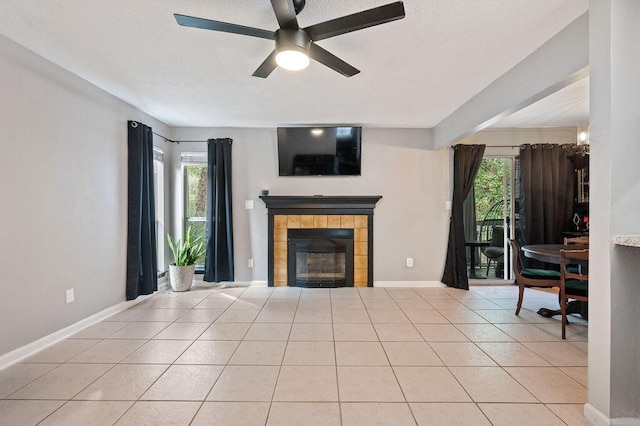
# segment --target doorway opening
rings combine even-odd
[[[477,280],[475,284],[483,284],[483,280],[495,281],[512,280],[510,248],[508,240],[514,237],[515,223],[517,217],[515,213],[514,196],[516,165],[515,156],[499,156],[485,155],[474,181],[472,189],[464,203],[465,238],[467,249],[467,260],[469,280]]]

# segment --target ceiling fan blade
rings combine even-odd
[[[256,28],[233,24],[218,21],[195,17],[177,14],[173,14],[178,24],[182,26],[197,28],[243,35],[273,40],[275,39],[275,32]]]
[[[315,43],[311,43],[310,48],[310,57],[318,62],[347,77],[350,77],[359,73],[360,71],[331,53],[322,48]]]
[[[266,78],[274,71],[277,66],[275,59],[276,55],[276,51],[274,50],[256,70],[256,71],[251,75],[255,77]]]
[[[293,0],[270,0],[275,13],[277,20],[279,24],[280,28],[284,28],[297,29],[299,28],[297,21],[295,9],[294,5]]]
[[[317,41],[378,25],[404,18],[405,14],[404,6],[402,1],[393,3],[353,14],[332,20],[310,26],[304,29],[310,36],[313,41]]]

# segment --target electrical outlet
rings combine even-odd
[[[253,268],[254,266],[254,260],[252,259],[248,259],[248,266],[249,268]]]
[[[412,258],[407,258],[406,261],[406,265],[408,268],[412,268],[414,265],[414,259]]]
[[[68,304],[74,302],[74,289],[72,288],[67,290],[66,291],[66,303]]]

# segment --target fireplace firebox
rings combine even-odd
[[[324,287],[345,287],[354,285],[353,275],[354,267],[353,261],[354,257],[354,229],[288,229],[288,285],[292,286],[313,288]]]

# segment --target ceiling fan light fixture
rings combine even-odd
[[[279,66],[288,70],[295,71],[301,70],[307,67],[310,61],[307,53],[296,49],[290,49],[288,50],[282,50],[277,53],[276,58],[276,62]]]
[[[309,56],[309,51],[311,43],[310,37],[305,31],[298,29],[280,29],[275,33],[276,47],[276,62],[279,66],[288,70],[295,71],[301,70],[307,67],[310,61]]]

